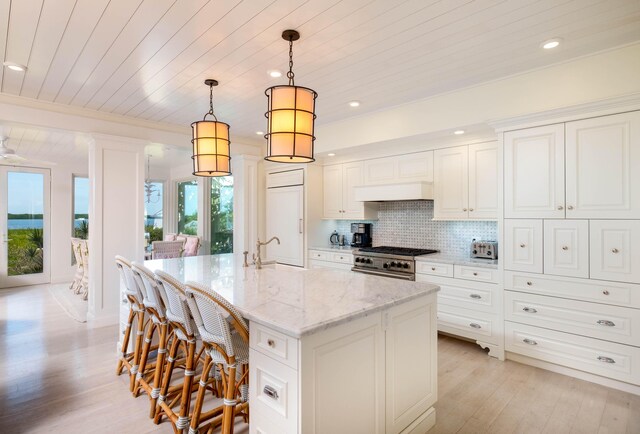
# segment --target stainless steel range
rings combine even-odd
[[[439,250],[406,248],[383,246],[371,247],[361,248],[354,252],[354,265],[351,270],[353,271],[408,280],[415,280],[415,257],[423,255],[437,253]]]

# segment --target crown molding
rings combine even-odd
[[[593,117],[597,117],[631,111],[640,110],[640,93],[633,93],[627,95],[598,100],[580,104],[543,111],[520,116],[488,121],[487,124],[492,127],[498,132],[503,132],[511,130],[535,127],[546,125],[571,121]]]

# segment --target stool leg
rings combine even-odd
[[[133,320],[135,313],[130,307],[129,314],[127,324],[125,331],[120,355],[117,366],[116,375],[121,375],[123,367],[124,359],[126,357],[132,326]]]
[[[150,418],[154,418],[156,411],[156,406],[161,384],[163,369],[164,371],[164,363],[166,351],[168,326],[165,321],[165,323],[159,325],[159,338],[158,355],[156,361],[156,365],[153,383],[153,388],[150,395],[151,399],[150,408]]]
[[[140,380],[144,374],[146,369],[146,365],[151,346],[152,339],[156,329],[156,324],[152,321],[150,321],[148,326],[147,335],[145,336],[144,343],[141,353],[139,366],[138,371],[136,375],[136,382],[135,387],[133,392],[133,396],[138,397],[141,390]]]
[[[188,419],[191,400],[191,391],[193,382],[193,378],[195,374],[195,365],[194,361],[196,348],[196,342],[195,339],[187,342],[187,357],[185,365],[184,380],[181,399],[180,409],[176,426],[178,430],[182,430],[188,427],[189,417]]]
[[[194,406],[193,412],[191,418],[190,428],[190,432],[196,432],[198,428],[199,421],[206,392],[207,381],[208,381],[210,371],[213,365],[211,357],[207,354],[204,364],[203,370],[201,376],[196,400]]]
[[[234,426],[234,414],[236,398],[236,392],[235,388],[236,380],[236,368],[235,363],[228,366],[228,373],[224,398],[222,424],[222,434],[233,434]]]
[[[168,391],[170,384],[172,374],[175,364],[175,359],[177,355],[180,343],[180,340],[174,337],[169,354],[169,357],[164,375],[161,389],[159,399],[162,403],[167,397]],[[156,408],[156,412],[154,418],[154,423],[159,424],[161,420],[162,416],[162,410],[159,404]]]
[[[138,371],[141,351],[142,344],[144,332],[144,311],[140,311],[136,314],[138,325],[137,323],[136,340],[134,350],[134,355],[130,372],[130,391],[133,392],[135,387],[135,383],[136,377]]]

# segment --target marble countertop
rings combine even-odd
[[[216,255],[145,261],[145,265],[153,271],[161,270],[170,274],[182,282],[194,281],[203,284],[219,293],[237,308],[246,319],[262,324],[294,337],[301,337],[410,300],[439,291],[437,285],[402,280],[332,269],[305,269],[281,265],[268,265],[257,271],[253,266],[243,269],[241,260],[232,254]]]
[[[315,250],[333,252],[349,252],[351,253],[359,248],[353,247],[349,245],[342,246],[334,245],[325,245],[323,246],[313,246],[308,249],[311,250]]]
[[[414,259],[417,261],[424,262],[445,263],[459,265],[463,265],[483,268],[498,269],[498,260],[492,260],[477,258],[472,258],[468,256],[445,254],[447,253],[439,253],[419,256]]]

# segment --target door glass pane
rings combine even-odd
[[[198,192],[198,187],[196,179],[191,181],[177,182],[178,199],[177,197],[178,219],[178,232],[180,233],[192,235],[197,235],[197,226]]]
[[[8,172],[8,194],[7,198],[8,212],[8,276],[43,273],[43,258],[44,236],[43,229],[44,193],[44,175],[36,173],[16,172]]]
[[[164,182],[150,182],[145,184],[145,237],[149,244],[155,241],[163,241],[163,192]]]
[[[74,237],[82,239],[88,239],[89,223],[88,217],[89,199],[89,179],[86,177],[73,176],[73,208],[74,212],[73,217],[73,229],[72,233]],[[72,251],[72,265],[76,264],[75,256]]]
[[[211,178],[211,254],[228,253],[233,253],[233,176],[223,177]]]

